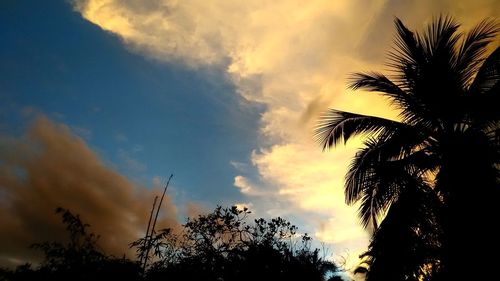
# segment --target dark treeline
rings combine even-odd
[[[269,220],[257,219],[250,223],[248,221],[249,210],[245,209],[217,207],[212,213],[188,219],[180,231],[164,229],[130,243],[130,247],[135,248],[137,252],[137,260],[107,255],[98,246],[99,237],[88,230],[90,225],[84,223],[80,217],[65,209],[58,208],[57,213],[61,215],[69,237],[67,242],[50,241],[33,244],[32,248],[45,254],[43,260],[38,265],[24,264],[12,270],[3,269],[0,274],[0,280],[112,280],[218,280],[340,280],[337,266],[321,257],[319,249],[311,249],[311,239],[308,235],[297,235],[297,227],[280,217]]]

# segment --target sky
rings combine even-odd
[[[366,249],[370,236],[359,224],[355,206],[345,206],[343,193],[343,178],[350,160],[360,143],[356,141],[326,153],[314,142],[313,127],[321,112],[333,108],[396,119],[397,113],[378,95],[347,90],[346,83],[350,73],[369,70],[386,71],[386,55],[392,46],[394,16],[400,17],[412,30],[420,30],[440,13],[451,14],[467,30],[486,17],[497,17],[500,13],[500,2],[493,0],[460,1],[322,0],[301,1],[225,0],[200,1],[196,0],[89,0],[55,1],[2,0],[0,4],[0,169],[0,258],[0,264],[5,265],[36,259],[36,254],[26,247],[31,243],[61,237],[61,227],[53,210],[60,205],[81,214],[102,237],[103,247],[116,254],[122,254],[128,243],[144,232],[148,210],[170,174],[174,176],[162,214],[160,226],[179,227],[187,217],[206,212],[218,204],[248,206],[256,217],[284,217],[328,247],[335,257],[346,259],[348,268],[356,263],[358,255]]]

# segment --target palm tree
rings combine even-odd
[[[488,246],[495,255],[500,248],[491,225],[499,220],[500,208],[495,206],[500,194],[499,179],[500,149],[500,51],[498,47],[487,57],[487,48],[499,31],[499,26],[492,20],[484,20],[466,34],[458,32],[459,25],[449,16],[441,16],[433,21],[423,33],[412,32],[397,17],[395,21],[397,32],[394,49],[389,55],[392,72],[389,77],[377,72],[354,74],[349,86],[353,89],[361,89],[382,94],[400,111],[399,121],[331,109],[320,118],[315,137],[326,150],[359,135],[365,136],[364,147],[357,152],[346,175],[345,196],[347,204],[360,203],[359,213],[363,226],[373,230],[372,241],[364,257],[369,267],[367,280],[452,280],[469,276],[473,280],[479,280],[478,276],[489,274],[489,263],[483,258]]]

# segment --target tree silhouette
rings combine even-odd
[[[61,215],[69,237],[67,242],[54,241],[34,244],[33,248],[40,250],[44,253],[44,258],[38,266],[24,264],[13,270],[0,269],[0,281],[72,280],[82,281],[99,280],[110,280],[131,281],[150,280],[217,281],[222,280],[231,281],[267,279],[280,281],[311,280],[341,280],[338,274],[338,269],[333,263],[322,258],[319,249],[311,249],[311,239],[307,234],[297,235],[297,227],[280,217],[269,220],[257,219],[250,224],[247,220],[250,213],[247,209],[241,210],[235,207],[223,208],[219,206],[211,213],[188,219],[181,232],[165,229],[152,233],[131,243],[137,250],[138,260],[134,261],[126,258],[118,258],[105,254],[98,246],[98,236],[89,231],[89,225],[84,223],[78,215],[72,214],[69,210],[58,208],[57,213]],[[143,260],[147,252],[153,253],[152,262],[144,271]]]
[[[223,208],[219,206],[212,212],[208,214],[189,219],[181,233],[174,233],[168,229],[163,230],[153,237],[151,245],[157,260],[149,268],[147,280],[157,280],[165,277],[171,280],[251,280],[262,279],[291,281],[296,280],[324,280],[339,270],[333,263],[321,258],[319,250],[310,248],[311,237],[305,235],[297,236],[297,228],[289,222],[279,217],[269,221],[261,218],[254,220],[253,224],[247,222],[247,218],[250,213],[247,209],[240,210],[234,206],[230,208]],[[147,249],[140,248],[144,242],[140,239],[130,245],[138,247],[138,257]]]
[[[83,223],[79,216],[72,214],[69,210],[61,208],[57,208],[55,213],[61,214],[63,223],[66,225],[66,230],[69,235],[69,240],[67,243],[55,242],[49,242],[35,243],[30,247],[40,250],[44,253],[45,258],[40,266],[47,270],[53,271],[74,270],[75,267],[79,267],[84,265],[102,261],[105,256],[98,248],[97,243],[99,237],[93,233],[88,233],[89,224]]]
[[[124,258],[117,258],[107,255],[98,247],[97,243],[99,237],[93,233],[89,232],[90,225],[83,222],[79,215],[75,215],[68,210],[63,208],[57,208],[56,213],[61,215],[63,224],[65,224],[69,238],[68,242],[50,241],[34,244],[30,247],[40,250],[44,253],[44,258],[38,266],[34,267],[28,263],[17,267],[15,271],[11,271],[5,270],[0,273],[0,280],[18,281],[67,280],[87,281],[94,280],[115,280],[128,281],[139,280],[139,266],[134,262]]]
[[[500,194],[498,169],[500,160],[499,142],[500,51],[498,47],[487,57],[487,46],[493,41],[500,28],[493,20],[484,20],[466,34],[458,33],[459,26],[451,17],[441,16],[433,21],[423,33],[412,32],[399,19],[395,20],[397,32],[394,49],[389,55],[392,72],[389,77],[377,72],[353,74],[349,86],[354,89],[362,89],[383,94],[400,112],[398,121],[335,110],[330,110],[321,117],[315,135],[325,150],[358,135],[365,136],[364,146],[355,156],[346,175],[345,194],[347,204],[360,203],[359,213],[363,226],[374,229],[369,249],[363,257],[369,266],[367,280],[446,280],[465,279],[478,280],[487,276],[494,263],[481,258],[487,251],[498,253],[500,243],[491,228],[500,213],[495,206]]]

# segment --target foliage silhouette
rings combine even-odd
[[[253,224],[249,224],[245,221],[250,213],[247,209],[240,210],[234,206],[230,208],[223,208],[219,206],[212,213],[188,220],[182,232],[175,234],[169,229],[165,229],[154,236],[152,246],[157,260],[150,266],[147,276],[148,280],[155,280],[164,276],[174,280],[252,280],[266,278],[277,280],[322,280],[338,270],[334,264],[321,258],[319,250],[310,248],[311,237],[304,235],[298,237],[295,226],[281,218],[276,218],[268,221],[263,218],[255,220]],[[141,257],[145,251],[143,238],[131,243],[131,246],[138,246],[138,256]]]
[[[251,224],[247,222],[250,211],[246,209],[241,210],[235,207],[223,208],[219,206],[211,213],[188,219],[182,230],[177,232],[170,229],[163,229],[148,237],[141,238],[129,244],[137,250],[138,261],[106,255],[98,246],[98,236],[88,231],[89,225],[84,223],[78,215],[73,215],[69,210],[58,208],[56,212],[62,216],[69,238],[68,243],[54,242],[35,243],[32,247],[43,252],[45,257],[41,263],[34,267],[29,264],[20,265],[14,270],[0,270],[0,280],[10,281],[41,280],[157,280],[165,279],[172,280],[252,280],[261,279],[284,280],[341,280],[337,274],[339,270],[333,263],[321,258],[319,249],[311,249],[311,238],[306,234],[298,236],[296,227],[282,218],[276,218],[271,220],[257,219]],[[154,256],[146,271],[142,269],[142,261],[146,251],[152,251]]]
[[[316,138],[326,150],[359,135],[365,136],[364,146],[355,156],[346,176],[345,195],[347,204],[361,203],[359,213],[363,226],[373,229],[372,240],[367,251],[363,256],[368,267],[367,280],[448,280],[465,279],[478,280],[489,277],[489,269],[495,268],[494,260],[481,259],[488,252],[496,253],[500,250],[498,238],[492,228],[500,213],[496,206],[500,193],[499,181],[500,143],[500,113],[498,109],[500,93],[500,51],[498,47],[487,57],[487,47],[499,32],[499,27],[494,20],[484,20],[466,34],[458,33],[459,25],[449,16],[440,16],[433,21],[423,33],[412,32],[397,17],[395,21],[397,32],[394,50],[388,54],[392,75],[388,77],[380,73],[356,73],[351,77],[350,88],[381,93],[401,112],[398,121],[331,109],[322,116],[316,129]]]
[[[76,266],[103,261],[104,255],[98,250],[97,243],[99,237],[92,233],[88,233],[88,228],[90,225],[83,223],[78,215],[73,215],[69,210],[61,208],[57,208],[56,213],[61,214],[63,223],[66,225],[66,229],[69,236],[69,241],[66,245],[60,242],[52,242],[34,243],[31,247],[42,251],[45,255],[45,259],[41,265],[42,267],[52,271],[56,271],[67,270]]]
[[[57,242],[46,242],[33,244],[31,247],[35,249],[40,250],[44,253],[44,259],[38,266],[34,268],[29,264],[25,264],[18,267],[13,271],[4,270],[0,276],[0,280],[18,280],[20,281],[37,280],[123,280],[130,281],[139,279],[139,267],[135,262],[122,258],[117,258],[104,254],[97,245],[98,240],[98,236],[87,231],[90,225],[83,223],[79,216],[72,214],[69,210],[61,208],[57,208],[56,213],[61,215],[63,223],[66,225],[66,230],[69,236],[69,240],[67,243]]]

